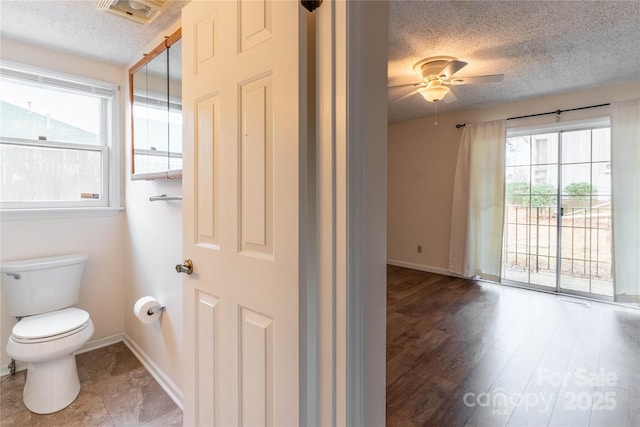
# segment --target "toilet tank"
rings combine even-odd
[[[3,291],[6,299],[8,315],[16,317],[39,314],[70,307],[78,302],[82,275],[85,263],[88,258],[88,254],[73,254],[60,256],[2,262],[0,266],[0,274]]]

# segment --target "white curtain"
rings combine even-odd
[[[504,204],[506,120],[465,124],[460,143],[455,176],[450,239],[449,269],[452,273],[466,277],[480,276],[492,280],[499,280],[501,265]]]
[[[613,104],[611,119],[612,170],[613,214],[614,292],[615,301],[635,303],[640,303],[640,100],[633,100]]]

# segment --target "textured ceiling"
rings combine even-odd
[[[151,23],[143,25],[97,9],[95,0],[62,1],[58,0],[0,0],[0,35],[3,39],[8,38],[110,63],[126,65],[136,61],[150,41],[180,17],[181,8],[189,1],[170,1],[169,7]]]
[[[451,56],[470,63],[454,76],[465,76],[489,74],[504,74],[504,82],[484,85],[468,85],[451,87],[458,100],[448,104],[440,102],[437,113],[468,109],[484,105],[501,103],[543,95],[640,79],[640,1],[394,1],[390,3],[389,86],[414,82],[421,80],[412,70],[413,64],[425,57]],[[426,116],[434,114],[434,106],[418,94],[389,105],[389,120],[396,121]],[[388,90],[389,99],[393,100],[411,91],[411,87]]]
[[[452,89],[459,100],[449,104],[439,103],[439,112],[460,110],[532,97],[626,81],[640,79],[640,1],[391,1],[390,6],[389,57],[389,86],[419,81],[412,69],[414,63],[425,57],[450,56],[470,63],[455,76],[505,74],[504,81],[483,86],[475,85],[456,86]],[[60,1],[56,0],[0,0],[0,36],[125,66],[134,62],[152,39],[176,20],[187,1],[172,1],[168,9],[149,25],[143,25],[95,9],[95,0]],[[426,102],[419,94],[389,105],[389,120],[397,121],[434,114],[434,105]],[[389,89],[389,99],[398,98],[411,89]]]

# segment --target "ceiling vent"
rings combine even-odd
[[[165,10],[169,2],[168,0],[97,0],[96,9],[103,10],[139,23],[144,24],[152,22],[161,12]]]

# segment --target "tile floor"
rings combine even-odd
[[[0,407],[0,426],[45,426],[49,427],[58,426],[182,426],[182,412],[127,347],[121,342],[110,346],[78,355],[76,357],[81,386],[80,394],[71,405],[56,413],[45,415],[34,414],[27,410],[22,401],[22,391],[26,376],[26,371],[19,372],[14,376],[5,376],[1,378],[0,389],[1,400]]]

